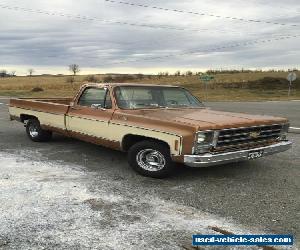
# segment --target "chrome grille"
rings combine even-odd
[[[282,128],[282,125],[278,124],[273,125],[269,125],[259,126],[240,128],[225,129],[220,131],[219,132],[218,140],[216,144],[216,149],[220,148],[225,149],[235,148],[240,147],[247,145],[251,146],[252,145],[259,146],[259,144],[263,144],[274,141],[279,139]]]

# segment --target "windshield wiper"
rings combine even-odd
[[[150,104],[148,105],[152,107],[162,108],[166,108],[168,107],[156,104]]]

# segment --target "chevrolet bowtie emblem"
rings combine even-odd
[[[260,132],[259,132],[253,131],[255,132],[250,132],[249,136],[252,138],[257,138],[260,134]]]

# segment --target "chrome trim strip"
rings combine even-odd
[[[202,155],[184,155],[184,164],[191,167],[204,167],[223,164],[233,162],[248,160],[248,153],[253,151],[262,150],[263,150],[263,156],[265,156],[274,154],[285,151],[291,148],[292,146],[292,142],[290,141],[281,141],[281,142],[271,145],[263,147],[259,147],[250,149],[231,152],[216,154],[207,153]]]
[[[214,147],[216,147],[218,142],[220,131],[215,131],[214,134],[212,145]]]
[[[105,120],[107,121],[101,120],[100,120],[84,117],[86,116],[80,116],[68,115],[67,113],[66,117],[73,118],[81,119],[93,121],[105,123],[109,123],[110,120]]]

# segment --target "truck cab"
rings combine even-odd
[[[34,142],[44,142],[50,140],[53,132],[111,148],[128,152],[128,161],[135,171],[143,175],[159,178],[169,175],[175,169],[175,163],[181,163],[193,167],[201,167],[254,159],[288,150],[292,143],[286,139],[289,124],[286,118],[216,111],[209,109],[186,89],[172,85],[126,84],[114,83],[110,84],[84,84],[73,99],[68,98],[24,99],[11,99],[9,110],[11,119],[20,121],[24,123],[28,137]]]

